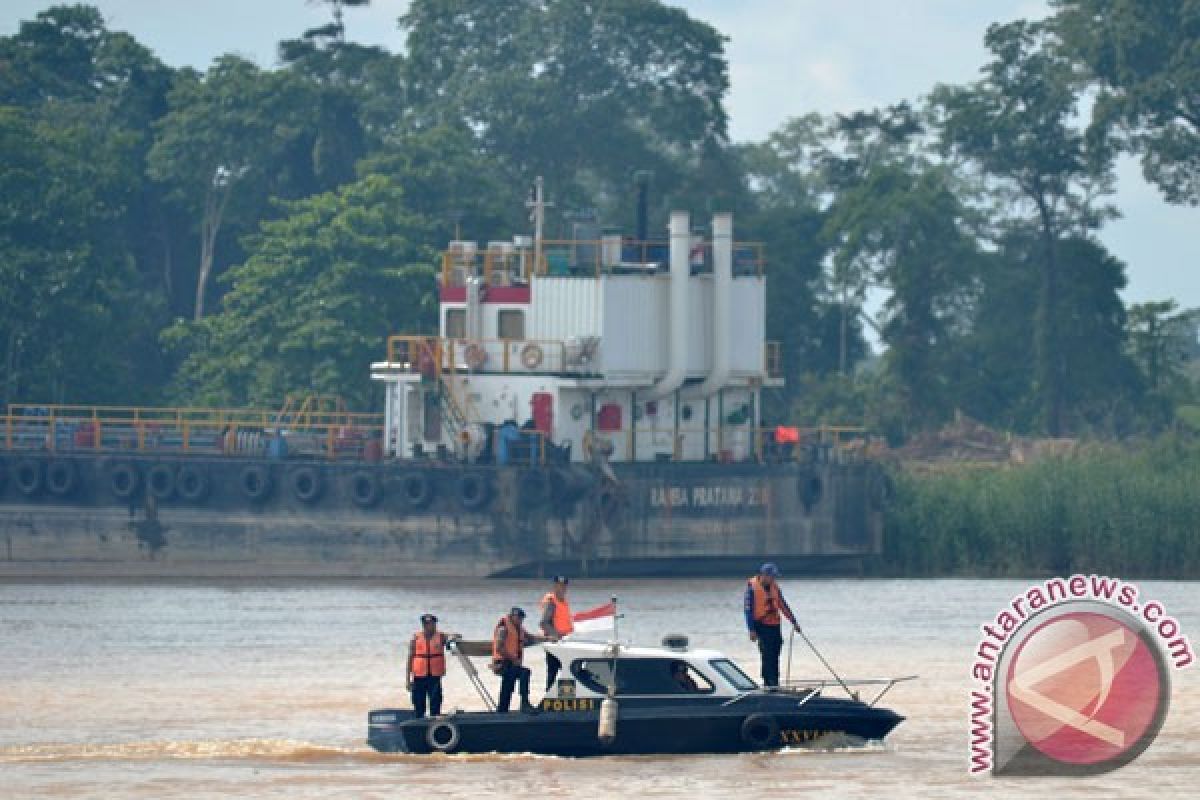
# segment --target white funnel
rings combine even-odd
[[[668,335],[668,371],[649,390],[648,400],[657,400],[677,390],[683,383],[686,377],[688,310],[688,283],[690,275],[689,255],[690,239],[690,218],[688,212],[671,212],[669,227],[669,259],[670,263],[669,280]]]
[[[712,359],[710,372],[703,382],[693,391],[695,396],[708,397],[727,385],[730,372],[730,337],[732,328],[731,309],[733,247],[733,219],[731,213],[723,212],[714,215],[712,223],[713,237],[713,286]]]

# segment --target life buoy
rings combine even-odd
[[[28,497],[34,495],[43,487],[43,466],[41,462],[31,459],[22,459],[17,465],[15,472],[15,483],[19,491]]]
[[[428,473],[417,471],[411,471],[401,477],[401,494],[405,503],[410,509],[419,510],[426,508],[433,499],[434,491],[433,483]]]
[[[46,488],[53,494],[59,497],[66,497],[72,494],[78,486],[79,478],[76,466],[73,461],[55,460],[50,463],[46,470]]]
[[[438,720],[429,725],[426,732],[426,742],[433,751],[444,753],[453,753],[457,748],[461,740],[461,734],[457,724],[447,720]]]
[[[292,490],[295,497],[303,503],[310,504],[318,500],[322,492],[323,486],[320,473],[312,467],[301,467],[291,472],[290,481]]]
[[[127,462],[119,462],[112,467],[109,473],[110,490],[117,499],[127,500],[134,496],[140,487],[141,483],[141,475],[136,466]]]
[[[532,342],[525,345],[522,349],[520,355],[521,362],[526,369],[531,370],[536,370],[542,363],[544,354],[542,348],[537,344]]]
[[[244,495],[251,501],[260,501],[265,499],[270,495],[272,488],[271,472],[263,465],[255,464],[244,467],[239,476],[239,484]]]
[[[760,750],[780,746],[780,727],[778,721],[773,715],[761,713],[749,715],[744,721],[741,727],[742,742],[753,749]]]
[[[472,342],[466,345],[464,352],[464,359],[468,367],[473,370],[477,370],[483,367],[487,360],[487,354],[482,345]]]
[[[174,495],[176,488],[176,474],[174,468],[167,464],[156,464],[149,471],[147,475],[147,485],[150,492],[156,499],[163,500],[169,499]]]
[[[377,504],[381,497],[381,486],[376,476],[364,470],[353,474],[350,479],[351,498],[355,504],[361,508],[370,508]]]
[[[486,475],[478,472],[465,472],[459,478],[457,486],[458,500],[463,509],[469,511],[477,511],[483,509],[491,498],[491,484]]]
[[[191,465],[183,465],[178,472],[176,484],[179,495],[188,502],[199,502],[207,497],[210,487],[208,475],[202,467]]]

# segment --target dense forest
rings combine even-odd
[[[279,42],[277,65],[266,69],[234,54],[217,58],[206,71],[169,67],[129,34],[111,30],[98,10],[84,5],[49,7],[0,44],[0,401],[276,406],[288,391],[335,392],[364,410],[380,403],[366,376],[388,333],[433,328],[435,254],[457,230],[482,242],[528,228],[523,199],[534,176],[543,175],[555,204],[550,235],[567,233],[572,215],[591,209],[602,220],[632,230],[634,174],[652,172],[652,225],[660,228],[670,208],[736,211],[739,238],[765,242],[771,283],[768,336],[783,342],[788,390],[773,400],[773,416],[804,422],[864,423],[896,442],[962,414],[1005,431],[1115,437],[1200,425],[1199,314],[1171,301],[1125,306],[1125,267],[1096,236],[1113,215],[1114,160],[1124,152],[1139,157],[1145,175],[1170,203],[1200,205],[1200,3],[1165,0],[1053,0],[1049,19],[996,23],[985,32],[989,59],[971,84],[937,86],[908,103],[843,115],[797,117],[759,143],[732,144],[725,105],[730,83],[722,33],[657,0],[415,0],[397,23],[407,39],[403,54],[347,41],[343,20],[370,0],[325,0],[330,22]],[[887,297],[879,314],[865,313],[868,291]]]

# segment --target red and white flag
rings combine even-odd
[[[578,612],[573,615],[574,634],[603,632],[611,635],[615,631],[616,613],[616,606],[613,601],[591,609]]]

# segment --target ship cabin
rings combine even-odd
[[[388,339],[386,360],[372,365],[372,377],[385,385],[385,448],[387,457],[403,459],[437,457],[477,463],[514,464],[587,462],[602,457],[612,462],[739,461],[760,456],[761,389],[781,385],[778,348],[765,340],[766,286],[760,245],[734,242],[732,214],[716,213],[707,236],[694,230],[687,212],[672,212],[666,239],[640,240],[592,228],[573,240],[547,240],[537,235],[490,242],[452,241],[443,256],[439,278],[439,335],[396,335]]]

